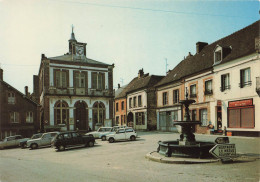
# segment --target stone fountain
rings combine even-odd
[[[211,142],[201,141],[196,141],[195,136],[193,133],[193,129],[196,127],[194,126],[202,123],[199,121],[192,121],[190,118],[189,109],[189,105],[196,102],[193,100],[188,99],[188,93],[186,89],[186,98],[187,99],[178,101],[183,105],[185,106],[185,112],[184,119],[185,120],[181,121],[174,122],[174,125],[180,125],[182,130],[181,129],[180,139],[173,141],[160,141],[158,142],[159,146],[158,145],[157,151],[160,154],[164,155],[167,157],[177,157],[198,158],[212,158],[211,154],[209,152],[210,149],[215,146],[215,143]]]

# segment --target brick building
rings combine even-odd
[[[114,99],[115,107],[115,125],[123,126],[127,124],[126,122],[127,120],[126,115],[127,117],[127,110],[126,106],[127,102],[126,97],[126,92],[127,85],[120,87],[120,84],[118,84],[118,88],[115,93],[115,101]]]
[[[0,124],[0,138],[2,139],[8,136],[19,134],[25,137],[30,137],[40,129],[39,115],[38,111],[39,105],[35,101],[31,99],[32,97],[28,92],[28,86],[25,87],[25,94],[22,93],[9,84],[3,80],[3,71],[4,70],[0,69]]]
[[[113,100],[114,96],[113,85],[113,71],[114,65],[107,64],[87,58],[86,47],[87,43],[82,43],[77,41],[72,29],[71,37],[69,41],[69,52],[61,56],[53,57],[46,57],[43,53],[41,61],[39,72],[36,78],[38,77],[39,86],[38,93],[34,94],[38,96],[41,106],[41,127],[45,130],[80,130],[87,131],[90,127],[93,131],[102,125],[112,125],[113,113]]]

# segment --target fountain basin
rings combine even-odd
[[[159,153],[166,156],[167,157],[174,157],[199,158],[204,159],[209,158],[213,158],[213,157],[209,152],[209,150],[215,146],[216,144],[212,142],[210,142],[196,141],[194,145],[179,145],[179,140],[175,140],[177,141],[159,141],[158,143],[159,145],[157,151]]]

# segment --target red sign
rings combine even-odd
[[[222,106],[222,101],[221,100],[217,100],[217,106]]]
[[[247,99],[249,100],[245,100],[237,101],[229,102],[229,107],[238,107],[249,106],[253,105],[253,100],[251,99]]]

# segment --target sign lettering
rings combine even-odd
[[[236,157],[236,151],[235,144],[218,144],[214,146],[209,152],[214,156],[221,159],[231,158]]]

